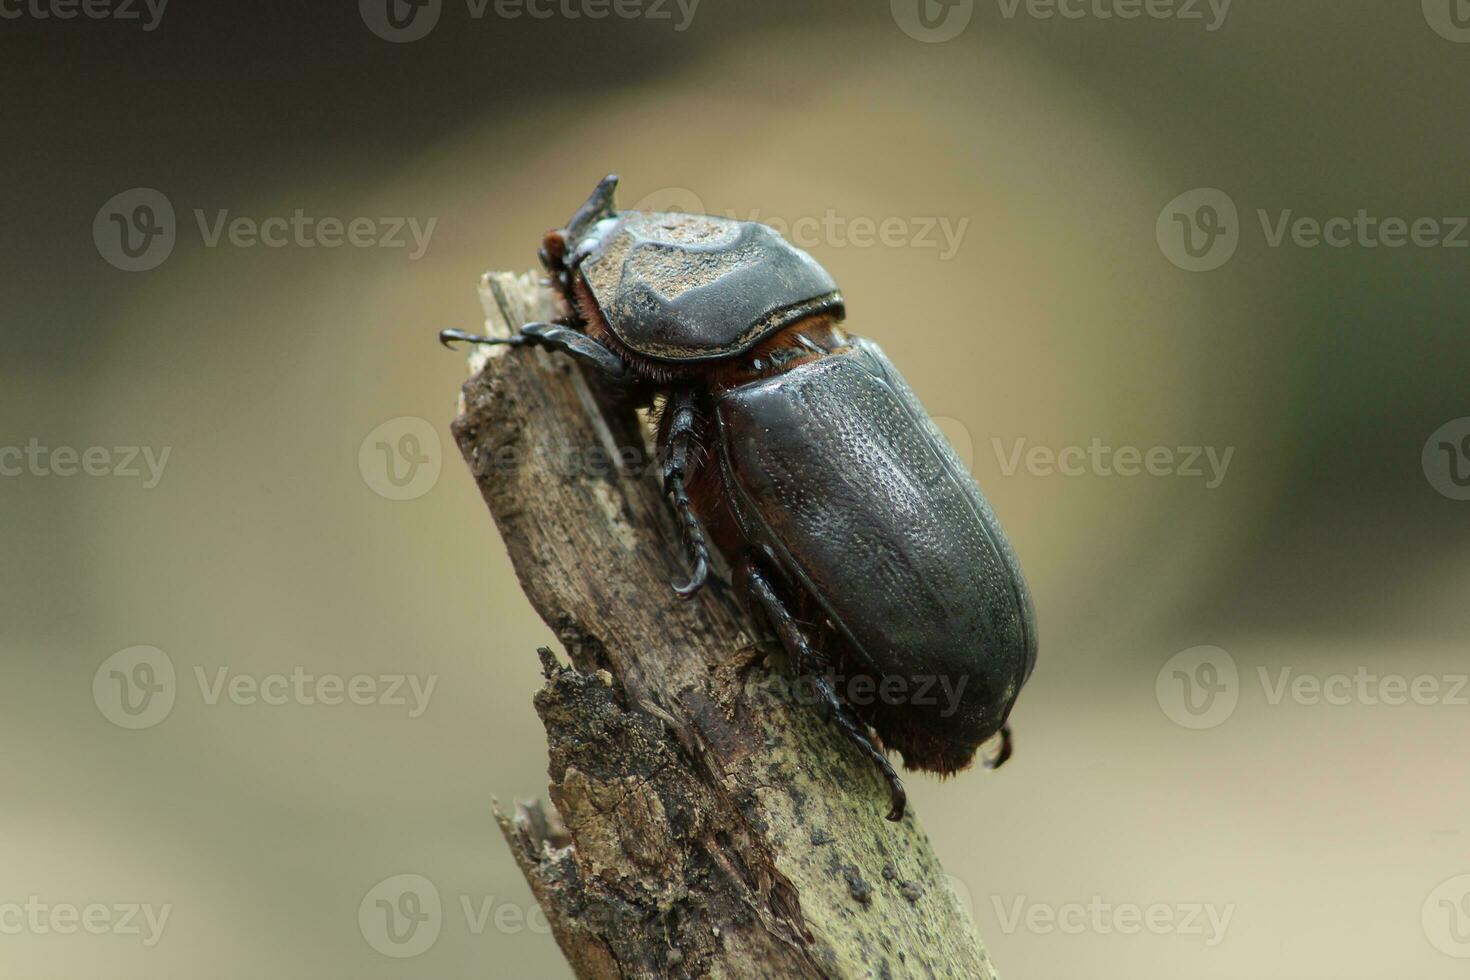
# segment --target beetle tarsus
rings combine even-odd
[[[666,478],[666,489],[672,496],[676,512],[683,526],[692,556],[693,568],[689,581],[683,585],[673,584],[674,592],[682,599],[690,599],[707,583],[709,568],[709,551],[703,529],[693,511],[682,475],[672,475]]]
[[[460,342],[483,344],[493,344],[517,346],[525,343],[524,337],[518,335],[502,338],[489,337],[480,335],[475,335],[456,329],[447,329],[439,331],[439,342],[447,348],[453,349],[453,343]]]
[[[810,680],[830,718],[835,721],[846,736],[876,765],[889,788],[892,805],[886,819],[896,822],[902,820],[906,809],[906,792],[901,780],[884,753],[877,748],[839,700],[829,681],[819,671],[821,658],[811,647],[795,619],[780,598],[774,587],[753,561],[748,561],[743,570],[747,588],[759,609],[775,630],[783,646],[793,661],[798,672]]]
[[[557,323],[533,322],[523,326],[519,333],[506,337],[491,337],[469,334],[463,331],[452,329],[440,331],[440,343],[447,347],[457,341],[480,344],[518,346],[531,345],[565,353],[594,368],[609,379],[622,380],[626,377],[626,368],[621,358],[615,353],[579,331]]]
[[[691,551],[693,568],[690,579],[685,585],[673,585],[675,593],[682,599],[690,599],[706,584],[709,571],[709,548],[704,532],[689,498],[685,481],[688,469],[691,446],[696,430],[695,400],[692,391],[682,390],[672,395],[664,410],[667,421],[662,433],[664,491],[671,495]]]

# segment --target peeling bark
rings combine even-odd
[[[995,977],[990,962],[912,812],[898,825],[885,821],[889,795],[877,772],[811,707],[791,702],[784,659],[765,645],[725,588],[706,588],[692,603],[676,600],[668,583],[685,572],[679,532],[653,473],[649,440],[640,418],[562,355],[482,346],[474,352],[453,433],[494,517],[527,597],[565,647],[570,666],[540,650],[546,684],[534,698],[550,746],[550,806],[524,804],[496,819],[578,977]],[[504,336],[524,322],[556,316],[555,299],[533,274],[494,273],[481,282],[487,333]]]

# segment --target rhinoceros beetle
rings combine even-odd
[[[530,323],[506,339],[443,331],[440,340],[539,347],[560,351],[659,403],[657,438],[661,475],[687,540],[692,575],[674,591],[689,599],[710,575],[710,541],[727,560],[751,611],[774,631],[795,667],[848,738],[877,765],[891,790],[891,820],[901,820],[907,799],[901,781],[868,732],[902,754],[905,768],[951,774],[970,765],[983,742],[1002,735],[992,766],[1010,756],[1007,716],[1037,659],[1033,603],[1013,551],[982,493],[898,371],[876,344],[843,331],[844,301],[833,279],[814,259],[763,224],[702,215],[615,210],[616,175],[605,177],[565,227],[546,233],[539,255],[567,311],[556,323]],[[863,699],[840,696],[831,680],[833,670],[911,696]],[[917,696],[939,679],[960,696],[945,701]]]

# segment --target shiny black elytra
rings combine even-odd
[[[992,767],[1011,754],[1007,718],[1036,661],[1036,615],[1016,558],[984,496],[897,370],[877,346],[840,329],[845,307],[834,280],[816,261],[765,225],[709,216],[615,210],[616,176],[606,177],[564,228],[547,233],[539,255],[567,311],[554,323],[530,323],[510,338],[486,338],[446,329],[440,339],[559,349],[619,383],[630,400],[660,404],[658,438],[661,473],[687,538],[694,572],[675,592],[685,599],[696,593],[710,575],[710,539],[728,562],[751,611],[773,629],[798,672],[845,734],[877,765],[892,791],[891,820],[901,820],[907,799],[901,781],[866,729],[903,754],[905,767],[949,774],[969,766],[981,744],[1000,732],[1003,740]]]

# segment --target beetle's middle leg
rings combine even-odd
[[[887,817],[890,821],[902,820],[906,806],[906,793],[901,780],[884,753],[879,750],[837,697],[830,683],[820,672],[822,659],[811,647],[795,618],[780,597],[772,584],[753,560],[746,560],[741,573],[751,598],[776,632],[789,657],[793,660],[798,677],[809,677],[828,712],[843,732],[877,767],[890,788],[892,808]]]
[[[665,492],[671,495],[689,545],[693,567],[690,579],[685,585],[675,585],[674,589],[680,598],[689,599],[704,586],[708,578],[710,554],[704,531],[693,510],[687,489],[692,447],[697,427],[695,392],[690,388],[679,388],[671,394],[664,408],[664,420],[660,426],[662,439],[659,451]]]
[[[534,322],[523,326],[519,333],[506,337],[490,337],[470,334],[456,329],[446,329],[439,333],[440,342],[447,347],[455,341],[492,345],[523,346],[540,346],[550,350],[561,351],[596,369],[611,380],[619,381],[627,379],[627,368],[622,359],[613,351],[577,330],[556,323]]]

